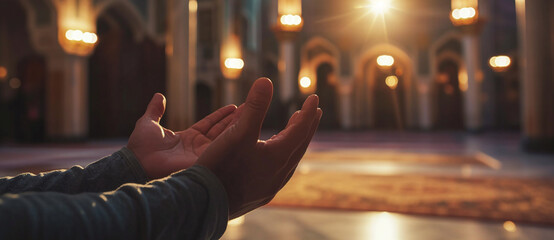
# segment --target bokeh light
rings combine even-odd
[[[514,222],[510,221],[505,221],[503,225],[503,227],[506,231],[510,232],[514,232],[518,229],[517,228]]]
[[[494,68],[498,67],[503,68],[509,67],[511,65],[511,61],[510,57],[501,55],[502,56],[494,56],[490,58],[489,62],[490,66]]]
[[[14,89],[17,89],[21,87],[21,80],[17,78],[13,78],[9,80],[9,86]]]
[[[398,80],[399,81],[397,77],[393,75],[389,76],[385,79],[386,86],[387,85],[390,89],[395,90],[398,84]]]
[[[291,26],[296,26],[301,24],[302,22],[302,18],[298,15],[286,14],[288,15],[285,15],[281,16],[280,20],[281,24]]]
[[[310,78],[308,77],[302,77],[299,82],[300,86],[303,88],[309,88],[311,86],[312,82]]]
[[[95,33],[89,32],[84,32],[80,30],[67,30],[65,34],[66,39],[70,40],[71,41],[81,41],[85,43],[92,44],[96,43],[98,39],[97,35]]]
[[[0,66],[0,80],[3,79],[5,79],[8,73],[7,68],[3,66]]]
[[[393,65],[395,60],[394,59],[392,56],[388,55],[382,55],[377,58],[377,64],[380,66],[384,66],[389,67]]]
[[[240,58],[227,58],[224,63],[225,67],[231,69],[243,69],[244,65],[244,61]]]

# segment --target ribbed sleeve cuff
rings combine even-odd
[[[204,226],[215,226],[212,228],[205,228],[205,233],[201,236],[207,236],[207,239],[219,239],[224,233],[226,229],[228,221],[228,202],[226,190],[217,177],[206,167],[198,165],[195,165],[184,171],[186,175],[205,186],[209,195],[209,201],[208,205],[207,216],[205,219]]]
[[[128,167],[135,178],[137,183],[141,183],[143,184],[149,181],[149,180],[144,170],[136,157],[132,151],[125,147],[121,148],[117,153],[119,153],[122,157],[127,167]]]

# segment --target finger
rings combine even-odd
[[[318,99],[317,95],[311,95],[304,103],[302,109],[298,115],[293,120],[291,116],[291,118],[289,127],[286,128],[269,141],[267,142],[268,146],[273,148],[280,149],[285,152],[289,152],[292,154],[294,150],[298,148],[307,136],[310,131],[311,124],[312,124],[317,113],[317,107],[319,99]]]
[[[317,114],[315,119],[311,126],[309,135],[308,136],[304,141],[300,147],[293,153],[288,163],[287,164],[287,168],[290,169],[288,172],[286,177],[283,182],[281,186],[281,188],[285,186],[288,182],[294,173],[297,167],[300,160],[301,160],[305,153],[317,129],[319,125],[322,114],[322,110],[318,108],[317,110]]]
[[[231,114],[227,116],[222,120],[220,121],[211,128],[206,135],[207,138],[211,140],[213,140],[218,136],[230,125],[234,118],[233,114]]]
[[[160,93],[155,93],[147,107],[146,111],[143,117],[149,120],[152,120],[156,122],[159,122],[165,111],[166,104],[166,100],[164,96]]]
[[[223,119],[227,117],[232,113],[234,112],[237,107],[234,105],[228,105],[226,106],[221,108],[212,113],[196,123],[191,127],[203,134],[207,134],[210,129],[219,122]]]
[[[245,136],[258,138],[264,118],[269,107],[271,100],[272,96],[273,88],[272,82],[267,78],[258,78],[254,83],[249,92],[243,109],[240,117],[237,123],[237,132],[240,134],[245,134]]]

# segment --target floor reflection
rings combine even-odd
[[[397,220],[396,216],[387,212],[382,212],[377,214],[372,215],[369,219],[367,231],[366,234],[368,238],[366,239],[379,240],[394,240],[401,239],[398,235],[401,230]]]

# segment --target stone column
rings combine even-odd
[[[280,41],[279,70],[279,74],[280,78],[279,81],[280,89],[279,96],[281,101],[284,105],[288,107],[289,111],[288,110],[289,115],[295,111],[296,107],[293,103],[294,95],[295,97],[296,77],[297,75],[295,69],[296,65],[295,52],[295,47],[294,42],[292,38],[284,38]]]
[[[427,76],[420,76],[417,82],[417,90],[419,97],[418,101],[419,105],[419,127],[424,130],[431,130],[433,121],[432,116],[432,111],[431,88],[433,83],[431,77]]]
[[[194,79],[191,79],[193,69],[191,68],[189,58],[190,39],[189,24],[189,0],[170,0],[168,3],[168,27],[166,48],[167,62],[167,83],[166,87],[167,97],[167,127],[174,130],[182,130],[187,128],[194,123],[195,118],[194,114],[195,110],[195,106],[194,102],[195,98],[195,88]]]
[[[481,98],[481,90],[482,74],[480,66],[479,45],[479,39],[475,31],[464,35],[462,39],[463,52],[463,56],[466,67],[468,84],[468,88],[464,95],[464,114],[465,126],[467,130],[476,131],[480,129],[482,125],[482,118],[481,111],[482,107]]]
[[[47,55],[48,64],[46,88],[46,105],[48,110],[46,113],[46,134],[49,139],[83,139],[87,137],[88,131],[88,58],[84,57],[61,53],[55,54]]]
[[[554,9],[554,2],[549,0],[516,0],[517,13],[520,39],[521,44],[520,53],[522,57],[521,90],[522,107],[523,113],[522,118],[523,148],[529,151],[541,151],[554,152],[554,75],[552,71],[554,68],[554,48],[553,44],[554,28],[554,16],[551,14]]]
[[[242,56],[240,45],[240,41],[234,33],[235,15],[235,0],[220,0],[221,29],[221,46],[222,56],[220,61],[224,61],[226,57],[235,57]],[[238,85],[239,81],[238,79],[239,75],[231,77],[223,73],[224,77],[223,90],[223,105],[232,104],[239,104],[239,89]],[[221,68],[222,71],[233,71],[224,68],[222,63]],[[233,52],[232,56],[227,56],[229,52]]]

